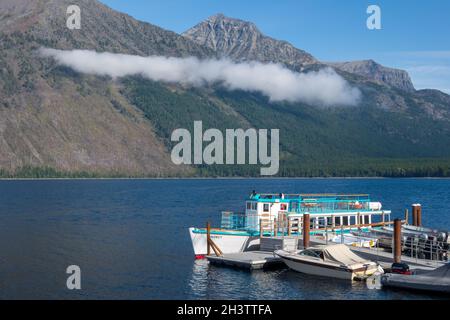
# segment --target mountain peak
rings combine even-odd
[[[227,16],[222,13],[218,13],[208,18],[205,22],[216,23],[222,24],[224,25],[245,26],[250,26],[257,30],[257,29],[256,25],[252,22],[230,17]]]
[[[220,20],[224,20],[228,18],[222,13],[217,13],[217,14],[210,16],[207,20],[207,21],[214,22]]]
[[[253,60],[267,63],[270,62],[284,64],[296,68],[301,69],[304,65],[313,64],[317,62],[313,56],[306,52],[298,49],[285,41],[280,41],[269,37],[260,32],[260,31],[254,23],[234,18],[228,17],[221,13],[212,16],[183,33],[183,36],[190,39],[203,46],[206,46],[217,52],[219,56],[228,57],[238,61],[248,61]]]

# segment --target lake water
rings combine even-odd
[[[0,299],[411,299],[440,297],[387,290],[370,290],[362,283],[351,283],[307,276],[287,270],[249,272],[210,266],[204,261],[195,261],[187,229],[191,226],[203,226],[208,219],[219,225],[221,210],[242,211],[246,196],[254,190],[258,192],[309,193],[370,193],[373,200],[381,201],[386,209],[392,209],[394,217],[403,217],[403,211],[414,203],[423,204],[423,225],[450,230],[450,179],[438,179],[258,179],[212,180],[69,180],[47,181],[0,181]],[[82,271],[81,290],[72,292],[66,288],[66,268],[70,265],[79,265]]]

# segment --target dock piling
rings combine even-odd
[[[402,223],[400,219],[395,219],[394,222],[394,247],[393,251],[394,255],[394,263],[400,263],[401,261],[402,246],[401,239],[401,231]]]
[[[422,208],[420,204],[416,207],[418,208],[417,211],[417,225],[418,227],[422,227]]]
[[[304,214],[303,217],[303,246],[304,248],[308,248],[309,247],[310,237],[310,215],[308,214]]]
[[[412,205],[412,220],[413,226],[417,226],[417,213],[416,206],[414,205]]]
[[[408,225],[409,223],[409,210],[407,209],[405,209],[405,213],[404,215],[405,225]]]
[[[422,209],[420,204],[414,204],[412,205],[413,215],[413,225],[418,227],[422,226],[422,219],[421,214]]]

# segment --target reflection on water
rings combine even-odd
[[[436,297],[393,290],[370,290],[362,283],[349,283],[337,280],[307,276],[289,270],[248,272],[239,270],[209,266],[206,261],[195,261],[187,229],[192,226],[203,226],[208,219],[218,225],[222,210],[242,211],[244,198],[253,190],[260,192],[369,193],[387,208],[393,210],[393,217],[403,217],[403,209],[418,202],[423,204],[423,223],[428,226],[450,229],[450,180],[338,179],[298,179],[240,180],[170,180],[0,181],[0,299],[255,299],[408,299]],[[82,291],[70,291],[66,289],[66,267],[73,264],[80,265],[82,272]]]
[[[206,260],[196,260],[193,264],[192,274],[189,282],[187,299],[237,299],[252,300],[295,299],[300,300],[323,299],[341,300],[394,299],[406,299],[449,298],[441,295],[427,295],[399,290],[385,290],[369,289],[364,282],[355,281],[351,282],[343,280],[309,275],[295,272],[286,268],[274,271],[256,271],[252,272],[209,265]]]
[[[208,287],[208,271],[209,273],[208,263],[206,259],[200,260],[194,260],[193,267],[191,279],[189,280],[188,293],[193,299],[206,299]]]

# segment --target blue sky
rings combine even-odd
[[[297,47],[309,52],[322,61],[342,61],[366,59],[372,59],[385,65],[405,69],[410,73],[417,88],[434,88],[450,93],[450,0],[431,0],[427,1],[411,0],[347,0],[343,1],[333,0],[174,0],[100,0],[114,9],[127,13],[136,18],[176,32],[180,33],[210,16],[220,12],[228,16],[242,19],[254,22],[263,33],[275,38],[289,41]],[[368,30],[366,26],[367,15],[366,10],[370,4],[380,5],[382,15],[382,30]]]

